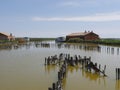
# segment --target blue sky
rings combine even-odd
[[[53,37],[64,36],[71,33],[78,32],[89,31],[93,31],[98,34],[102,37],[107,38],[120,38],[120,0],[0,0],[0,32],[12,33],[17,37]]]

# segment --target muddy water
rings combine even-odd
[[[44,46],[39,42],[37,43],[32,43],[25,45],[20,45],[16,48],[17,47],[12,46],[9,48],[4,48],[0,49],[0,90],[48,90],[48,87],[51,87],[53,82],[57,82],[57,73],[59,69],[59,67],[55,65],[45,66],[44,63],[44,58],[48,56],[51,56],[56,54],[58,55],[61,53],[68,53],[72,55],[70,56],[77,54],[77,55],[81,55],[82,57],[87,56],[87,57],[91,56],[92,61],[101,64],[101,68],[103,69],[105,64],[107,66],[106,69],[106,73],[109,77],[104,77],[101,75],[99,75],[92,73],[87,72],[79,67],[68,67],[67,72],[66,78],[63,81],[63,86],[64,90],[120,90],[120,81],[116,81],[115,68],[120,68],[120,56],[119,49],[120,47],[110,46],[99,45],[87,44],[55,44],[54,42],[50,42],[50,45]],[[97,47],[99,46],[100,48]]]

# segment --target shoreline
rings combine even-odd
[[[120,46],[120,40],[114,39],[104,39],[96,40],[92,41],[94,40],[90,41],[88,40],[84,41],[86,40],[73,39],[65,42],[68,43],[89,43],[98,44],[105,45],[116,46]]]

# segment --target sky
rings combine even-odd
[[[120,0],[0,0],[0,32],[11,33],[15,36],[18,37],[56,37],[65,36],[72,33],[88,31],[92,31],[99,35],[102,38],[120,38]]]

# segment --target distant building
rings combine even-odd
[[[66,41],[66,38],[64,37],[59,37],[54,40],[57,42],[62,42]]]
[[[99,35],[98,35],[92,31],[91,32],[89,31],[87,32],[86,30],[85,32],[73,33],[70,34],[66,36],[66,40],[68,40],[72,38],[79,38],[83,40],[98,40],[99,39]]]
[[[8,34],[0,32],[0,40],[8,40],[11,41],[16,39],[14,38],[16,37],[12,36],[12,33]]]
[[[31,41],[30,40],[30,38],[28,37],[17,37],[16,39],[19,43],[23,43]]]
[[[26,42],[30,41],[30,38],[28,37],[24,37],[24,39]]]

